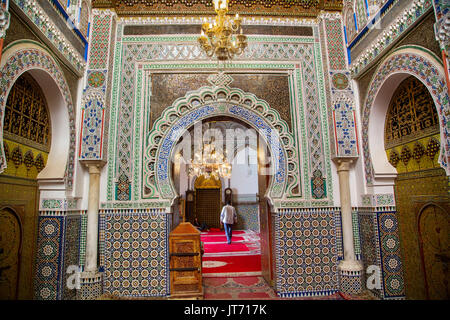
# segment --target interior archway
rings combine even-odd
[[[264,276],[267,282],[273,284],[272,237],[272,224],[270,204],[266,196],[273,174],[270,149],[263,138],[261,133],[245,121],[236,117],[223,115],[210,117],[197,122],[186,131],[179,140],[174,150],[175,161],[172,166],[171,177],[179,196],[186,202],[185,219],[194,224],[196,217],[202,232],[202,238],[205,250],[204,258],[205,268],[203,272],[206,277],[256,275]],[[210,176],[206,177],[202,174],[189,174],[189,167],[196,155],[195,148],[199,133],[202,143],[211,143],[210,138],[214,139],[214,145],[230,163],[232,168],[230,176]],[[227,197],[225,193],[227,189],[231,191],[232,205],[236,208],[237,218],[237,223],[233,225],[233,238],[231,245],[226,245],[224,233],[219,224],[219,215]],[[226,260],[238,259],[235,263]],[[205,216],[208,211],[211,216]],[[232,264],[234,268],[227,269]],[[250,167],[251,174],[247,173]],[[188,200],[191,194],[192,200]]]
[[[51,120],[52,130],[54,138],[51,145],[46,168],[39,173],[39,181],[50,181],[62,184],[61,189],[71,189],[73,185],[73,176],[75,152],[75,116],[71,97],[67,83],[58,65],[52,56],[39,44],[33,41],[18,42],[10,43],[2,54],[1,70],[5,84],[0,93],[1,124],[0,129],[0,142],[3,142],[3,118],[5,105],[11,89],[18,78],[25,72],[31,75],[41,88],[47,101]],[[3,148],[0,146],[0,172],[5,169]],[[13,70],[8,69],[14,65],[18,66]]]
[[[266,102],[258,99],[252,94],[246,93],[239,89],[232,89],[225,87],[206,87],[190,93],[185,97],[177,100],[172,107],[166,109],[162,116],[154,123],[153,128],[148,136],[144,153],[144,198],[157,198],[173,201],[176,197],[175,189],[170,174],[175,146],[180,136],[190,127],[196,123],[215,116],[228,116],[244,122],[252,128],[259,132],[270,150],[270,160],[272,164],[273,175],[266,195],[272,204],[278,199],[285,197],[286,189],[292,187],[287,184],[292,183],[288,176],[297,169],[298,164],[294,160],[296,155],[294,148],[290,149],[294,144],[294,138],[289,132],[286,122],[282,120],[277,112],[269,107]]]
[[[446,112],[449,108],[445,82],[444,72],[440,63],[429,51],[423,48],[417,48],[413,49],[400,47],[384,60],[378,68],[370,84],[362,112],[362,136],[366,182],[371,186],[375,187],[380,186],[381,188],[378,193],[387,193],[392,192],[393,181],[396,175],[396,171],[385,156],[383,139],[380,139],[379,123],[384,123],[389,102],[398,84],[409,76],[414,76],[421,81],[431,94],[438,114],[440,123],[446,123]],[[447,146],[449,137],[446,128],[440,126],[442,146],[439,163],[448,172],[447,158],[448,154]],[[426,72],[419,69],[419,64]]]

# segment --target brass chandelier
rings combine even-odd
[[[237,13],[234,19],[227,15],[228,11],[228,0],[213,0],[217,15],[214,24],[205,21],[202,25],[201,35],[198,39],[200,46],[204,50],[208,57],[216,56],[219,61],[231,60],[236,55],[240,55],[247,46],[247,37],[243,34],[241,24],[242,20]],[[241,32],[233,37],[233,34],[239,30]]]
[[[215,148],[214,143],[205,143],[203,149],[194,154],[194,158],[190,165],[189,171],[189,175],[194,176],[200,176],[202,175],[208,178],[212,176],[216,178],[220,176],[224,178],[231,178],[232,168],[231,164],[226,161],[224,154]]]

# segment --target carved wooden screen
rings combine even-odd
[[[415,77],[411,76],[402,82],[396,90],[390,103],[387,115],[385,127],[385,147],[386,149],[419,139],[426,136],[439,132],[439,124],[437,112],[432,98],[429,92],[422,82]]]
[[[21,139],[22,144],[37,147],[36,144],[48,152],[51,140],[50,133],[50,122],[48,110],[45,97],[41,89],[34,79],[29,74],[25,73],[18,79],[12,88],[7,100],[5,112],[4,125],[4,130],[18,138],[13,140]]]
[[[17,79],[10,92],[6,103],[4,119],[3,145],[5,152],[5,156],[8,163],[7,167],[3,173],[4,175],[13,176],[24,178],[35,179],[40,171],[45,167],[51,143],[51,132],[50,119],[45,96],[40,87],[30,74],[25,73]]]

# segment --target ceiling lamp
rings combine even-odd
[[[200,46],[204,50],[208,57],[216,56],[219,61],[231,60],[236,55],[240,55],[247,46],[247,37],[242,34],[241,19],[237,13],[234,19],[227,16],[228,8],[228,0],[213,0],[217,15],[214,24],[205,21],[202,25],[201,35],[198,39]],[[233,37],[233,34],[239,30],[241,32]]]

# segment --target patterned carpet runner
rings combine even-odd
[[[247,277],[238,277],[216,278],[204,278],[203,282],[204,290],[204,299],[207,300],[283,300],[346,300],[346,298],[337,293],[328,296],[312,297],[290,298],[280,298],[266,282],[262,276],[251,276]]]

